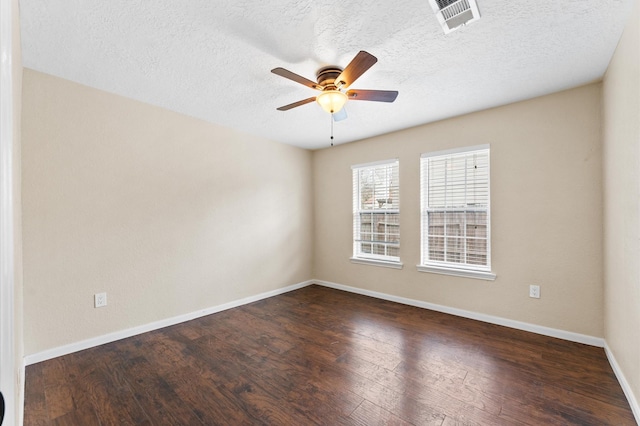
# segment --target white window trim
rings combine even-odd
[[[426,158],[445,155],[449,155],[479,150],[490,149],[490,144],[484,144],[480,145],[466,147],[461,147],[450,149],[432,152],[426,153],[421,154],[421,158]]]
[[[428,265],[416,265],[418,271],[421,272],[432,273],[469,278],[479,279],[493,281],[495,280],[497,275],[492,272],[487,272],[476,270],[469,270],[461,268],[457,269],[450,268],[444,267],[439,267]]]
[[[399,163],[399,158],[393,158],[391,159],[383,160],[353,165],[351,167],[352,170],[356,169],[373,167],[383,165],[389,164],[397,162]]]
[[[395,269],[403,269],[403,263],[399,261],[378,260],[370,258],[365,258],[351,257],[350,259],[351,263],[358,264],[369,265],[383,267]]]
[[[434,261],[422,264],[416,265],[418,271],[422,272],[486,280],[492,281],[496,279],[497,275],[491,271],[491,201],[489,201],[489,207],[487,210],[487,253],[488,265],[475,267],[466,264],[454,267],[448,263],[441,265]],[[421,159],[446,155],[450,155],[481,150],[489,150],[489,200],[491,200],[490,155],[490,144],[483,144],[469,147],[462,147],[426,153],[421,154]],[[420,261],[423,262],[425,258],[423,237],[425,237],[424,222],[423,214],[425,209],[423,205],[422,195],[423,191],[422,172],[421,168],[420,177],[420,213],[421,231],[420,244],[421,248]]]
[[[397,260],[388,258],[387,256],[371,254],[364,256],[357,257],[355,247],[357,243],[354,232],[352,236],[352,242],[354,246],[350,260],[353,263],[368,265],[378,266],[396,269],[402,269],[403,265],[399,256]],[[367,168],[390,164],[397,163],[399,168],[399,157],[390,159],[352,165],[351,167],[352,171],[358,169]],[[357,204],[355,198],[353,200],[353,213],[355,213]],[[384,212],[390,212],[390,210],[384,210]],[[399,215],[399,208],[397,212]]]
[[[22,424],[22,402],[17,398],[23,398],[25,394],[18,389],[23,387],[24,376],[16,365],[15,325],[14,262],[15,258],[14,243],[14,168],[13,156],[14,150],[14,89],[13,61],[16,55],[13,49],[13,1],[1,1],[0,9],[0,85],[2,89],[0,97],[0,174],[0,388],[5,400],[4,424]]]

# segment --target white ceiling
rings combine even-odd
[[[477,0],[482,19],[445,36],[427,0],[270,0],[156,0],[20,0],[23,66],[269,139],[310,149],[329,147],[330,117],[315,102],[282,113],[275,108],[318,94],[314,90],[270,73],[271,68],[283,67],[314,81],[317,69],[328,64],[345,67],[360,49],[377,56],[378,62],[350,87],[354,89],[399,90],[396,103],[349,101],[346,106],[349,118],[334,125],[336,145],[483,109],[515,102],[596,81],[602,78],[622,32],[633,0]]]

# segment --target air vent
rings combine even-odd
[[[477,4],[475,0],[429,0],[439,22],[443,28],[446,35],[463,25],[466,25],[479,19],[480,15]]]

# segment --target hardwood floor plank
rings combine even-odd
[[[354,375],[350,385],[352,390],[375,405],[382,408],[387,411],[408,422],[419,425],[441,425],[445,416],[442,411],[443,407],[446,403],[436,395],[433,395],[439,400],[440,404],[433,400],[426,400],[418,401],[414,398],[404,393],[402,389],[392,389],[384,386],[372,381],[365,377]]]
[[[235,355],[235,359],[246,368],[246,374],[251,377],[259,376],[261,387],[280,401],[305,414],[309,420],[322,424],[332,418],[332,424],[341,424],[340,415],[349,415],[363,400],[336,383],[326,381],[327,375],[313,365],[314,357],[310,357],[301,364],[293,354],[288,354],[285,360],[267,348],[261,347],[259,343],[245,336],[239,343],[239,347],[250,349],[251,355],[239,353]],[[236,347],[230,347],[227,342],[214,339],[204,339],[195,343],[210,357],[212,353],[207,347],[227,353],[236,351]],[[313,411],[308,409],[314,407]]]
[[[123,373],[118,369],[113,369],[108,366],[103,364],[100,369],[94,371],[87,378],[90,385],[87,387],[89,398],[93,405],[101,424],[118,425],[152,425],[151,421],[135,399],[132,390],[124,380]]]
[[[56,358],[43,365],[42,373],[45,379],[45,398],[49,418],[52,420],[74,411],[74,405],[71,385],[66,378],[68,378],[64,371],[64,360],[60,358]]]
[[[625,410],[614,405],[601,402],[551,384],[544,384],[537,393],[532,392],[523,399],[515,401],[507,396],[503,410],[503,415],[512,418],[519,418],[524,413],[540,422],[545,422],[551,424],[562,424],[583,425],[588,424],[625,425],[635,425],[635,421],[629,410]]]
[[[74,410],[62,416],[56,418],[52,420],[51,425],[60,426],[76,426],[81,425],[85,426],[100,425],[100,424],[97,418],[93,416],[87,418],[87,416],[79,411]]]
[[[210,373],[193,360],[191,356],[185,355],[186,346],[182,343],[171,340],[163,333],[150,333],[147,337],[147,348],[145,356],[161,377],[163,377],[179,397],[182,403],[187,404],[204,424],[228,424],[249,425],[255,422],[243,413],[241,405],[231,396],[220,388],[222,380],[212,380]]]
[[[36,363],[25,370],[25,382],[30,384],[25,387],[25,401],[30,401],[30,410],[24,412],[24,423],[39,426],[44,426],[49,425],[49,417],[46,404],[44,379],[46,378],[43,373],[44,363]]]
[[[216,384],[196,373],[191,368],[186,367],[165,373],[166,379],[176,394],[178,394],[180,403],[190,407],[202,423],[208,425],[227,425],[232,424],[241,426],[257,424],[255,420],[251,418],[241,411],[241,406],[232,401],[228,396],[222,393]]]
[[[369,401],[364,400],[350,416],[353,420],[355,425],[364,426],[409,426],[413,424],[401,419],[383,408],[377,406]]]
[[[181,356],[186,359],[187,364],[203,378],[216,385],[218,390],[225,398],[233,400],[238,407],[238,412],[243,412],[256,421],[263,421],[276,424],[301,424],[310,420],[299,413],[297,407],[282,403],[283,393],[274,391],[273,386],[267,381],[262,380],[258,382],[252,378],[249,364],[256,361],[244,353],[228,347],[215,337],[209,337],[205,336],[193,342],[189,347],[185,347],[181,352]],[[172,331],[167,331],[167,335],[171,338],[175,338],[179,335]],[[171,339],[170,339],[172,345],[184,345]]]
[[[25,425],[267,425],[541,425],[633,425],[634,417],[602,349],[317,286],[308,287],[194,320],[29,366],[26,370]]]
[[[73,402],[74,410],[67,415],[60,421],[77,421],[81,424],[86,425],[100,424],[95,408],[91,402],[84,386],[86,377],[98,368],[100,364],[99,357],[97,363],[91,362],[92,354],[96,353],[100,353],[100,349],[90,349],[80,355],[76,353],[61,358],[65,376],[59,379],[69,383]]]
[[[145,414],[149,417],[152,424],[186,424],[193,425],[204,424],[188,406],[180,403],[180,399],[178,395],[166,381],[156,371],[143,355],[132,358],[121,358],[117,365],[120,370],[127,372],[127,382],[131,388],[134,397],[141,407],[153,407],[153,410],[145,410]]]

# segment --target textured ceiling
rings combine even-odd
[[[314,81],[316,70],[325,65],[346,66],[360,49],[377,56],[378,62],[350,87],[354,89],[399,90],[395,104],[349,101],[346,106],[348,119],[334,124],[335,144],[343,143],[562,90],[599,80],[604,74],[622,32],[633,0],[477,0],[482,19],[445,36],[427,0],[320,0],[312,1],[290,0],[265,1],[249,0],[157,0],[20,0],[23,66],[269,139],[310,149],[329,147],[330,117],[315,102],[282,113],[275,108],[315,95],[316,91],[270,73],[271,68],[283,67]]]

